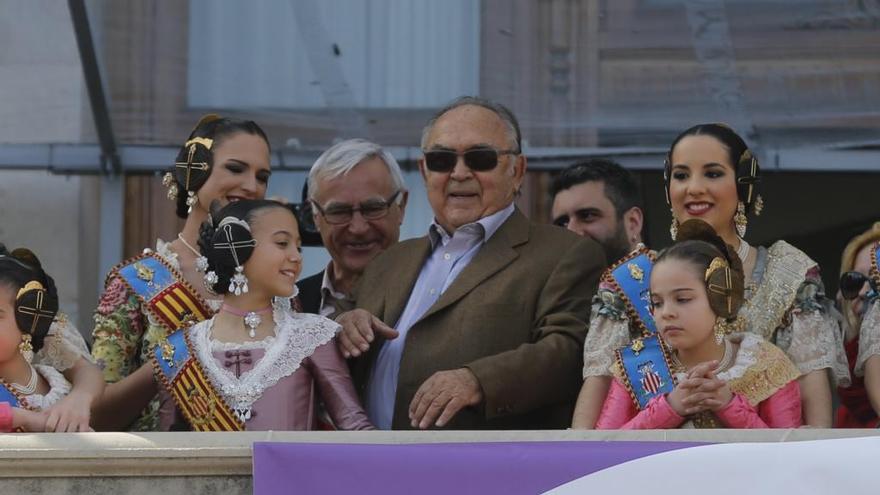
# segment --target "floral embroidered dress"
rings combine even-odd
[[[817,266],[807,255],[784,241],[779,241],[768,248],[758,247],[757,259],[750,286],[746,288],[746,302],[738,314],[745,319],[748,330],[762,336],[782,349],[804,374],[818,369],[829,369],[833,385],[848,385],[850,381],[842,335],[832,302],[826,297]],[[585,340],[583,376],[608,376],[614,360],[614,350],[627,344],[639,334],[632,334],[623,302],[615,291],[609,286],[601,284],[594,302],[589,331]]]
[[[870,304],[863,318],[860,329],[858,355],[853,373],[860,377],[864,377],[866,361],[872,356],[876,355],[880,355],[880,299],[874,299]]]
[[[596,425],[596,429],[662,429],[685,428],[793,428],[801,425],[801,402],[797,378],[801,373],[780,349],[751,333],[729,335],[725,340],[725,352],[719,366],[717,377],[727,382],[733,394],[733,398],[725,407],[714,413],[705,413],[684,417],[675,412],[668,402],[666,395],[659,395],[650,401],[644,409],[640,411],[621,380],[622,372],[616,365],[611,368],[615,376]],[[678,381],[686,377],[685,373],[679,372],[675,374]]]
[[[293,312],[288,299],[276,298],[273,302],[273,319],[275,323],[275,335],[260,341],[241,343],[226,343],[215,340],[212,335],[214,318],[196,324],[188,331],[194,355],[214,388],[233,411],[238,412],[248,430],[311,430],[316,428],[316,404],[320,398],[337,428],[345,430],[374,429],[357,398],[347,366],[333,340],[339,325],[323,316]],[[162,390],[161,429],[166,430],[184,420],[167,391]]]
[[[150,353],[160,340],[170,331],[150,313],[137,295],[131,292],[115,270],[108,277],[94,316],[93,344],[92,353],[96,363],[103,371],[105,381],[112,383],[119,381],[138,369],[142,365],[149,362]],[[130,431],[156,431],[159,426],[158,415],[159,401],[155,397],[130,427]],[[155,252],[173,268],[179,271],[180,267],[176,253],[170,249],[170,244],[158,239]],[[216,311],[223,302],[219,300],[207,300],[203,305]]]

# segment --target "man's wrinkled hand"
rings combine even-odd
[[[482,389],[475,375],[467,367],[455,370],[436,372],[427,380],[421,386],[417,391],[409,407],[409,417],[414,428],[426,429],[433,425],[439,427],[443,427],[463,408],[480,404],[483,399]]]
[[[376,335],[380,336],[386,339],[393,339],[398,337],[399,333],[365,310],[360,308],[340,314],[335,320],[343,327],[336,339],[339,350],[345,358],[357,357],[368,350]]]

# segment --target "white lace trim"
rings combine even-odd
[[[329,319],[313,314],[296,313],[291,309],[289,299],[276,297],[273,303],[273,319],[275,323],[275,342],[267,348],[263,357],[249,370],[237,377],[229,370],[222,367],[212,354],[211,334],[214,318],[196,324],[190,330],[190,337],[198,358],[218,391],[233,409],[247,410],[261,397],[265,390],[273,386],[281,379],[290,375],[298,369],[304,359],[312,354],[316,348],[330,341],[335,335],[339,325]]]
[[[717,377],[727,382],[742,377],[748,369],[756,364],[758,360],[758,353],[764,341],[757,335],[750,333],[731,334],[726,340],[730,343],[739,345],[736,354],[733,358],[733,364],[728,368],[718,373]]]
[[[589,329],[584,344],[582,378],[586,378],[590,376],[609,376],[613,375],[610,369],[615,361],[614,351],[620,347],[627,345],[631,339],[628,319],[616,320],[607,316],[597,314],[591,320]]]
[[[764,341],[758,336],[748,332],[729,335],[725,340],[725,357],[721,361],[725,360],[729,352],[736,352],[730,359],[732,363],[730,366],[716,374],[716,377],[727,382],[742,377],[748,369],[756,364],[758,359],[757,354],[761,346]],[[675,377],[679,382],[687,377],[687,371],[675,372]],[[735,345],[739,346],[735,350],[730,348]]]
[[[77,329],[70,323],[65,315],[59,314],[58,318],[52,323],[45,339],[43,346],[34,356],[34,364],[46,365],[63,372],[72,367],[80,358],[85,358],[88,362],[95,363],[83,337]]]
[[[262,340],[237,343],[238,342],[222,342],[212,339],[211,340],[211,348],[213,352],[250,350],[267,349],[273,345],[276,339],[275,337],[270,336]]]
[[[28,406],[39,410],[43,410],[48,408],[55,404],[70,393],[71,385],[60,372],[50,366],[38,364],[34,366],[38,373],[48,382],[50,389],[45,395],[37,394],[32,394],[25,397]]]
[[[830,315],[815,311],[794,311],[791,317],[792,321],[788,327],[777,330],[777,344],[791,359],[803,374],[822,369],[829,369],[833,387],[841,386],[845,387],[851,384],[843,340],[842,333],[838,324]]]
[[[880,301],[874,301],[866,312],[861,323],[859,341],[859,350],[854,371],[857,376],[864,376],[864,371],[866,361],[873,355],[880,355]]]

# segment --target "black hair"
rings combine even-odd
[[[724,145],[729,155],[730,162],[735,169],[744,152],[749,149],[744,140],[730,127],[724,124],[712,123],[706,124],[698,124],[687,129],[678,135],[673,141],[669,149],[669,155],[670,161],[673,150],[678,143],[684,138],[688,136],[706,135],[714,138]]]
[[[257,214],[265,209],[279,208],[289,213],[296,219],[296,215],[285,205],[273,200],[243,200],[229,203],[220,209],[218,201],[211,205],[211,213],[208,219],[200,225],[200,232],[198,243],[201,252],[208,260],[208,271],[213,271],[217,276],[217,281],[207,288],[218,294],[226,294],[237,265],[236,260],[243,266],[253,253],[254,246],[236,248],[234,257],[230,249],[214,247],[219,243],[227,242],[227,234],[231,237],[232,241],[244,243],[253,239],[250,227]],[[247,223],[249,228],[233,223],[226,232],[218,226],[226,217],[232,217]]]
[[[41,283],[46,291],[47,307],[52,308],[57,314],[58,302],[57,289],[53,279],[43,269],[39,260],[34,253],[27,249],[19,248],[10,252],[4,244],[0,243],[0,286],[6,287],[11,290],[13,298],[13,305],[15,306],[17,292],[24,287],[28,282],[37,281]],[[39,351],[42,347],[46,336],[49,330],[50,324],[36,326],[36,330],[31,336],[31,342],[34,352]],[[22,322],[16,309],[15,314],[17,326],[24,333],[28,333],[26,328],[22,328]]]
[[[588,160],[570,165],[555,176],[550,188],[551,197],[555,197],[560,192],[580,184],[588,182],[602,182],[604,186],[604,193],[614,206],[617,218],[622,218],[623,214],[632,208],[641,206],[639,188],[633,175],[626,169],[618,163],[608,158],[593,158]]]
[[[264,140],[269,148],[269,139],[261,127],[253,121],[219,117],[213,118],[206,117],[199,122],[187,139],[202,138],[213,139],[211,151],[201,148],[199,152],[204,154],[198,158],[209,164],[209,170],[213,169],[213,152],[225,139],[235,134],[242,133],[257,136]],[[187,192],[183,184],[178,178],[177,182],[179,190],[176,206],[176,213],[179,218],[187,218],[189,208],[186,203]],[[176,157],[176,162],[187,162],[189,147],[183,146]],[[194,190],[198,190],[208,178],[209,173],[196,185]]]
[[[520,127],[517,119],[511,110],[505,106],[501,104],[485,98],[474,96],[461,96],[449,103],[434,114],[429,120],[423,129],[421,143],[423,148],[426,143],[427,137],[437,120],[450,111],[463,106],[478,106],[494,112],[507,125],[514,135],[514,143],[518,154],[522,152],[522,139]]]

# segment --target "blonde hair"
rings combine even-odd
[[[880,241],[880,222],[875,222],[869,229],[851,239],[846,246],[842,254],[841,261],[840,274],[853,270],[858,253],[865,247],[874,243]],[[852,301],[844,299],[842,303],[842,311],[846,320],[847,325],[846,336],[847,340],[853,339],[859,326],[859,323],[852,307]]]

